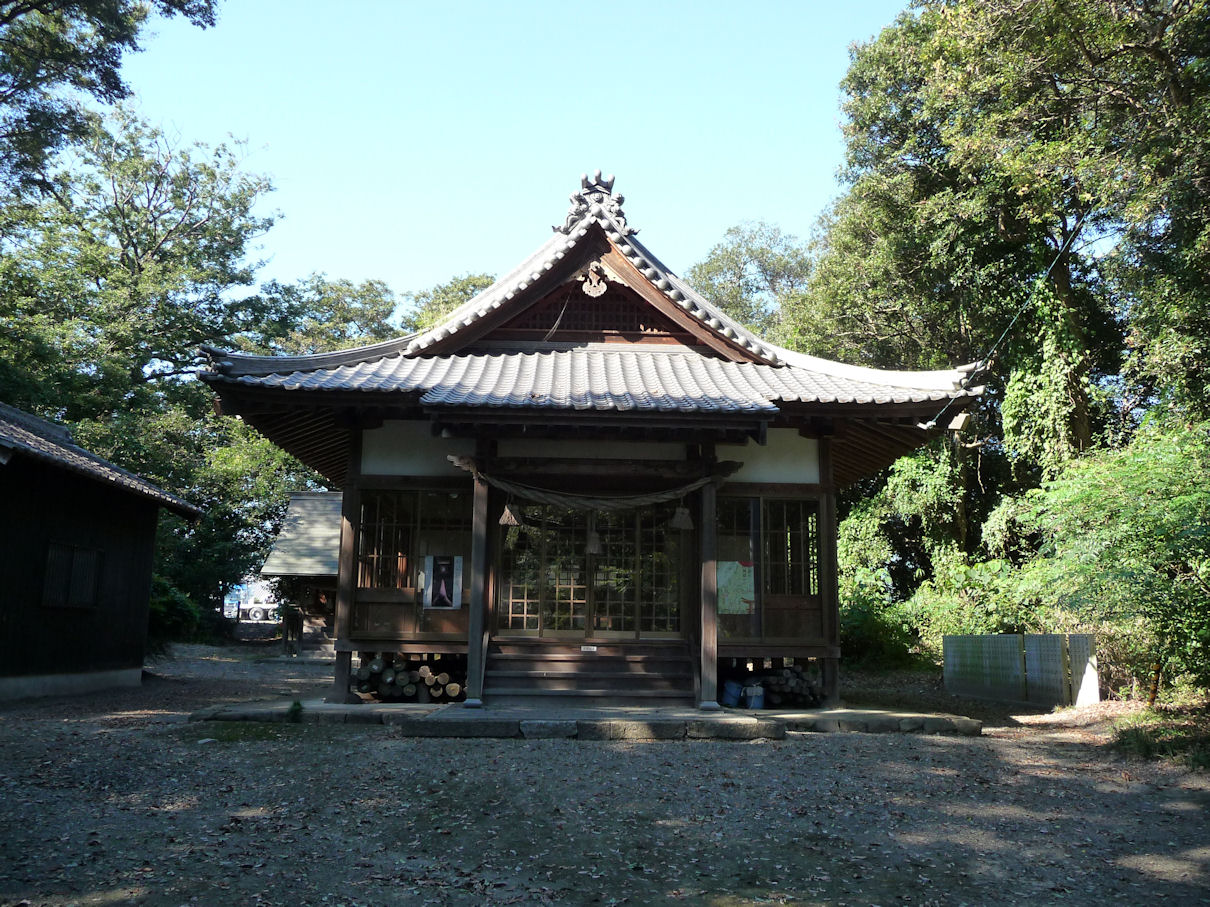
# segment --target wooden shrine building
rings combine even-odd
[[[0,403],[0,601],[0,700],[35,696],[83,693],[113,687],[140,685],[148,632],[149,602],[157,521],[161,508],[193,521],[202,514],[196,507],[77,445],[67,428]]]
[[[532,694],[686,701],[717,708],[719,671],[771,658],[813,664],[827,698],[835,697],[838,642],[836,490],[882,468],[929,439],[927,425],[950,400],[960,409],[979,392],[966,386],[970,368],[931,372],[882,371],[835,363],[781,349],[750,333],[689,287],[639,242],[608,177],[583,178],[564,223],[516,268],[429,330],[357,349],[297,357],[255,357],[213,349],[206,380],[218,395],[222,412],[240,417],[343,489],[336,620],[336,696],[346,696],[354,652],[378,659],[436,652],[465,667],[466,705],[509,701]]]

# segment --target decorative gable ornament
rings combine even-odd
[[[589,297],[597,298],[603,295],[607,290],[606,272],[603,266],[598,262],[594,262],[586,270],[580,279],[582,292]]]
[[[613,174],[603,179],[602,171],[597,169],[591,179],[587,174],[582,174],[580,191],[572,193],[569,197],[571,204],[563,226],[554,226],[552,231],[570,235],[572,228],[586,216],[605,217],[612,221],[621,236],[637,235],[639,231],[628,226],[622,207],[625,201],[623,194],[613,195],[612,190],[615,179]]]

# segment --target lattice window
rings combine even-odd
[[[535,538],[535,531],[531,526],[510,527],[505,534],[502,561],[503,581],[501,591],[501,629],[518,631],[539,630],[540,598],[540,580],[542,573],[541,538]]]
[[[548,519],[553,518],[546,537],[544,610],[543,620],[545,628],[552,631],[583,631],[586,627],[588,592],[585,546],[587,527],[586,515],[578,511],[559,511],[547,507]]]
[[[469,556],[472,523],[470,494],[466,492],[422,491],[384,491],[366,490],[362,492],[358,542],[358,588],[397,590],[415,588],[417,570],[426,555]]]
[[[823,632],[819,579],[819,502],[812,500],[743,498],[719,498],[718,507],[719,635],[725,639],[817,639]]]
[[[762,556],[763,589],[770,594],[802,596],[818,594],[818,507],[814,502],[795,500],[769,500],[764,502]]]
[[[524,507],[525,526],[508,529],[505,533],[499,601],[501,630],[557,632],[644,633],[669,634],[680,631],[680,534],[666,529],[674,508],[669,506],[594,515],[591,519],[582,513],[551,507]],[[589,553],[589,526],[596,532],[600,550]]]
[[[639,513],[639,554],[642,571],[639,630],[646,633],[675,633],[680,631],[680,531],[667,529],[674,508],[667,506]]]
[[[600,553],[594,557],[594,625],[597,630],[615,632],[633,632],[637,625],[636,608],[638,587],[636,535],[634,511],[598,514],[594,520],[601,548]]]
[[[403,589],[411,586],[410,564],[416,515],[416,492],[363,492],[358,549],[359,557],[358,586],[362,588]]]

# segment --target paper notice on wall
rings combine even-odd
[[[750,562],[736,561],[717,561],[717,609],[719,614],[753,614],[755,609],[754,563]]]

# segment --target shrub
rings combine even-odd
[[[149,604],[148,640],[152,650],[162,649],[168,642],[188,640],[196,635],[201,617],[199,610],[190,598],[159,574],[153,574]]]
[[[916,640],[902,605],[887,602],[871,588],[857,583],[845,591],[840,608],[840,645],[847,663],[880,668],[897,668],[909,666],[919,660],[914,652]]]

